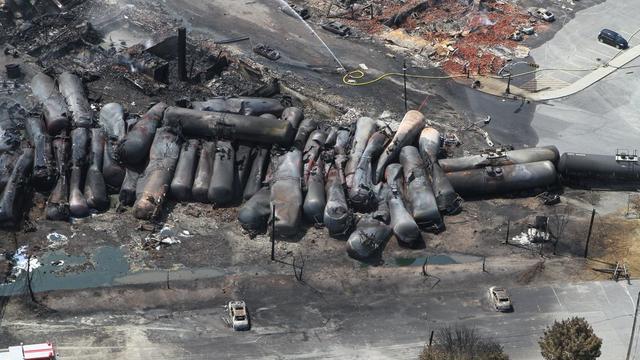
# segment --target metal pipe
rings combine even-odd
[[[215,138],[234,140],[254,141],[260,143],[288,145],[293,141],[295,132],[289,122],[284,122],[279,119],[268,119],[263,117],[211,112],[205,112],[175,107],[169,107],[164,114],[163,125],[171,127],[181,129],[183,134],[187,136]]]
[[[179,27],[178,30],[177,48],[178,68],[178,72],[179,80],[183,82],[189,80],[187,79],[186,58],[186,28],[182,27]]]
[[[420,112],[413,110],[407,112],[399,126],[397,131],[393,138],[381,155],[378,161],[375,177],[374,179],[377,184],[382,180],[386,166],[391,163],[397,161],[400,151],[403,147],[414,143],[417,137],[424,127],[425,123],[424,117]]]
[[[559,152],[555,146],[547,146],[543,147],[539,147],[505,151],[502,149],[495,149],[494,151],[482,153],[477,155],[466,156],[457,158],[441,159],[437,162],[446,173],[459,171],[463,171],[491,166],[500,166],[545,161],[550,161],[555,164],[559,158]]]
[[[181,147],[180,144],[180,138],[173,132],[171,128],[161,127],[155,134],[149,155],[149,162],[142,175],[140,192],[136,194],[137,198],[133,210],[134,216],[138,219],[148,220],[156,217],[161,211],[178,160]]]
[[[552,162],[548,161],[537,162],[511,165],[507,165],[500,167],[491,167],[446,173],[446,175],[456,192],[463,196],[469,197],[511,193],[538,188],[544,188],[552,185],[556,183],[557,179],[556,169]]]

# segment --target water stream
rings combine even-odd
[[[345,67],[343,65],[332,50],[328,46],[316,32],[294,9],[290,6],[286,0],[276,0],[281,4],[286,8],[287,8],[289,12],[304,24],[306,28],[310,31],[330,54],[339,66],[339,71],[344,71]]]

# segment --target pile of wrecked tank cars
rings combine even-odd
[[[564,153],[561,158],[555,146],[488,152],[456,158],[442,158],[443,136],[417,111],[408,111],[395,132],[364,116],[347,128],[305,118],[301,108],[283,106],[278,99],[242,97],[218,98],[191,103],[188,108],[155,103],[141,116],[127,116],[122,104],[104,104],[95,119],[80,77],[65,71],[55,79],[41,72],[32,78],[31,86],[42,112],[25,116],[26,144],[16,140],[15,133],[6,129],[0,136],[0,221],[6,226],[18,226],[23,219],[25,199],[31,188],[48,196],[45,209],[47,219],[64,221],[107,210],[110,206],[109,194],[118,194],[121,206],[131,206],[136,219],[151,220],[160,215],[167,196],[182,202],[210,203],[217,207],[239,206],[238,221],[250,234],[264,231],[271,225],[278,237],[287,237],[299,233],[303,222],[323,225],[332,237],[346,240],[347,253],[354,258],[363,260],[379,254],[393,234],[402,246],[412,247],[423,238],[422,231],[435,233],[445,230],[443,216],[460,212],[463,198],[470,199],[509,194],[534,194],[566,184],[577,184],[594,179],[637,185],[640,179],[637,155],[620,154],[613,156]]]

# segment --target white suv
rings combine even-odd
[[[236,331],[240,331],[249,330],[250,326],[248,312],[244,301],[230,301],[227,306],[232,327]]]
[[[497,312],[498,311],[510,311],[513,309],[511,300],[508,294],[506,289],[501,287],[494,287],[489,288],[489,293],[490,299]]]

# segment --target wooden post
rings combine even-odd
[[[271,239],[271,261],[275,261],[275,205],[272,205],[272,220]]]
[[[406,59],[404,59],[403,62],[403,72],[404,92],[404,100],[405,112],[409,111],[408,110],[407,97],[407,76],[406,72],[407,70],[406,63]]]
[[[594,209],[593,208],[592,213],[589,227],[588,234],[586,241],[584,254],[584,258],[587,258],[590,239],[592,233],[592,229],[594,221],[595,213],[596,215],[596,210]]]
[[[504,244],[508,244],[509,243],[510,227],[510,219],[508,219],[507,227],[507,231],[505,240]]]
[[[186,56],[186,30],[183,26],[178,29],[177,51],[178,63],[178,75],[180,81],[187,81]]]
[[[626,360],[629,360],[630,358],[631,351],[637,322],[638,313],[638,309],[640,305],[640,293],[639,291],[636,304],[634,317],[629,344],[627,353],[626,358]]]

